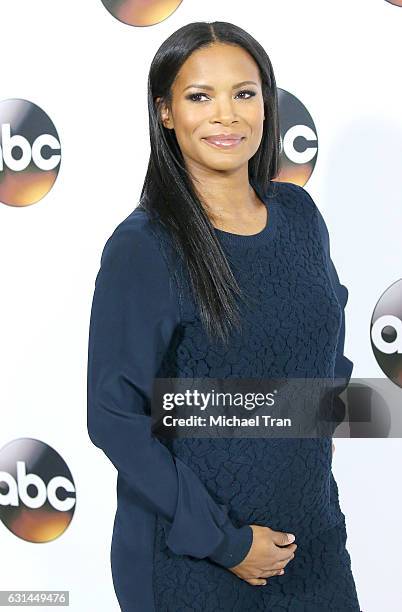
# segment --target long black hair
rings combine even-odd
[[[210,220],[194,188],[190,174],[184,163],[174,130],[164,128],[159,110],[162,100],[169,108],[172,100],[171,86],[181,66],[195,50],[218,42],[242,47],[253,57],[259,68],[263,95],[265,119],[260,146],[248,163],[249,179],[263,193],[267,192],[271,180],[278,175],[280,140],[277,89],[272,65],[264,48],[249,34],[241,28],[230,23],[217,21],[213,22],[196,22],[185,25],[169,36],[159,48],[151,63],[148,80],[148,104],[151,151],[146,175],[140,198],[139,206],[147,210],[169,233],[186,266],[195,298],[198,303],[201,319],[209,338],[227,340],[230,329],[240,325],[240,320],[236,296],[242,297],[242,293],[232,272]]]

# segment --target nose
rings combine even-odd
[[[229,96],[222,96],[220,99],[216,98],[216,103],[214,106],[213,118],[212,122],[228,123],[232,123],[237,118],[236,112],[234,106],[235,101]]]

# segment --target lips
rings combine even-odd
[[[210,146],[216,148],[223,150],[230,150],[237,147],[243,141],[245,137],[238,134],[231,134],[229,135],[213,135],[202,139]]]
[[[242,140],[243,136],[239,134],[227,134],[229,135],[221,134],[213,135],[204,138],[202,138],[210,143],[220,146],[228,146],[232,145],[237,144]]]
[[[241,139],[217,139],[208,138],[204,139],[206,140],[210,143],[214,144],[218,146],[232,146],[236,144],[240,143]]]

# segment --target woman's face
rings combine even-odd
[[[261,83],[258,67],[253,58],[242,47],[215,42],[212,46],[201,48],[194,52],[182,66],[172,86],[172,104],[169,110],[165,105],[161,105],[161,115],[164,126],[174,130],[186,165],[190,170],[195,167],[200,167],[213,170],[233,170],[247,164],[259,147],[263,132],[264,110]],[[233,147],[227,148],[215,146],[206,142],[204,138],[221,134],[236,134],[242,137],[240,143]]]

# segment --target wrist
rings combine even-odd
[[[245,525],[239,528],[236,528],[228,517],[227,521],[221,528],[224,535],[223,539],[213,553],[209,555],[209,558],[224,567],[233,567],[241,562],[247,555],[251,547],[253,540],[253,530],[249,525]]]

